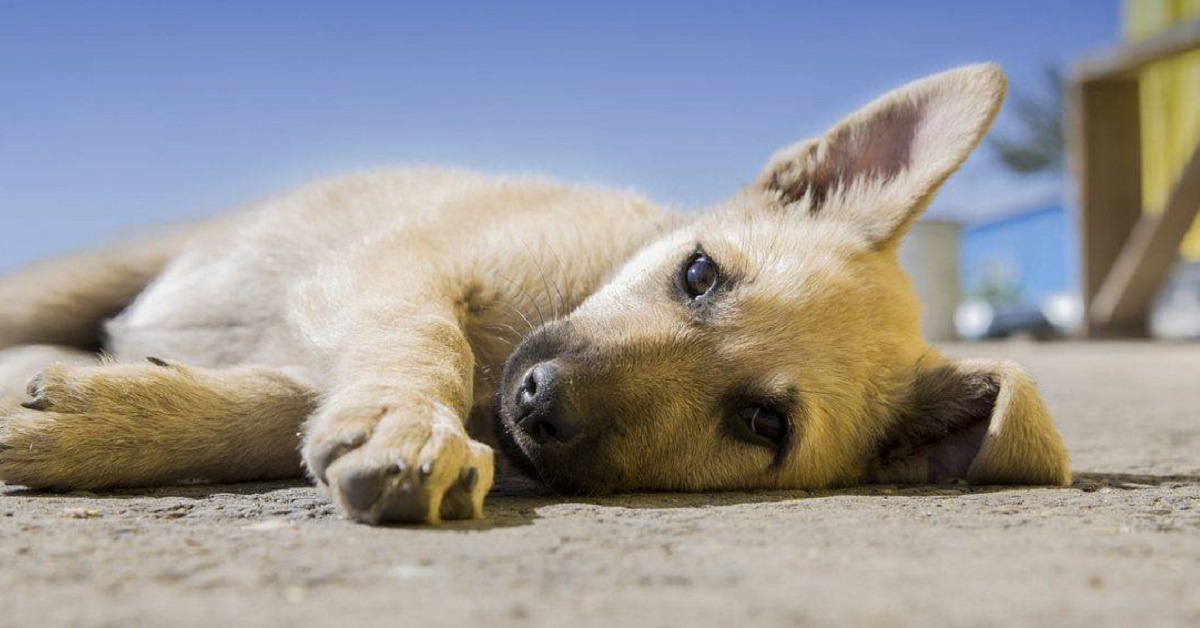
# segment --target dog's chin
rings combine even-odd
[[[541,480],[538,469],[532,460],[517,441],[511,422],[505,419],[500,403],[496,403],[493,418],[493,431],[502,454],[512,467],[532,479]]]

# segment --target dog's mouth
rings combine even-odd
[[[493,421],[493,431],[502,454],[514,468],[532,479],[540,479],[538,470],[534,462],[517,441],[516,428],[513,422],[506,419],[503,404],[503,392],[499,392],[494,404]]]
[[[494,402],[493,430],[502,454],[515,468],[533,479],[545,481],[535,459],[521,442],[529,440],[519,425],[522,416],[516,407],[521,386],[519,380],[537,362],[557,352],[556,334],[548,333],[546,327],[542,327],[519,345],[506,362]],[[530,440],[527,445],[532,449],[536,444]]]
[[[504,399],[497,399],[493,419],[495,437],[501,453],[509,464],[510,468],[535,481],[545,485],[559,494],[585,494],[592,495],[611,492],[611,488],[604,483],[596,481],[597,474],[590,471],[586,452],[549,451],[529,438],[517,424],[516,418],[505,410]]]
[[[570,343],[568,327],[560,322],[542,328],[519,346],[506,363],[493,407],[494,434],[502,454],[515,470],[560,492],[573,494],[611,492],[614,482],[605,480],[610,474],[603,452],[605,439],[584,420],[586,409],[574,406],[567,386],[568,374],[580,365],[580,350]],[[540,402],[531,397],[559,386],[555,398]],[[545,372],[546,379],[538,381],[530,376],[539,369],[550,371],[560,369],[557,373]]]

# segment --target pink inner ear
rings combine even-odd
[[[795,188],[785,188],[785,200],[796,201],[808,192],[812,195],[814,213],[819,211],[829,194],[838,189],[844,189],[858,181],[871,179],[888,180],[912,166],[919,131],[922,127],[923,109],[920,102],[914,101],[890,108],[858,124],[849,124],[834,132],[828,139],[823,157],[818,157]]]
[[[943,483],[956,479],[966,479],[968,471],[981,447],[989,427],[989,422],[985,420],[977,422],[939,441],[927,451],[927,481],[933,483]]]
[[[928,174],[951,169],[966,156],[974,142],[980,120],[986,121],[988,109],[977,102],[952,92],[934,91],[907,95],[859,120],[849,119],[828,140],[828,161],[817,184],[825,188],[822,192],[827,193],[831,185],[846,186],[857,180],[890,179],[907,170],[915,170]],[[936,180],[926,181],[932,185]]]
[[[911,166],[918,130],[922,122],[922,107],[917,103],[890,109],[864,126],[853,129],[843,145],[834,149],[838,157],[838,174],[843,185],[858,177],[888,179]],[[835,141],[839,144],[843,143],[840,139]]]

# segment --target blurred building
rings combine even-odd
[[[959,281],[965,296],[1005,305],[1037,305],[1064,294],[1074,293],[1078,286],[1078,274],[1075,262],[1077,251],[1075,232],[1061,203],[1016,210],[1006,216],[964,227],[959,251]]]
[[[1078,327],[1082,311],[1078,296],[1078,242],[1074,226],[1062,202],[1013,209],[1001,216],[965,226],[962,231],[958,257],[958,270],[963,299],[954,320],[958,336],[969,339],[1006,336],[1016,333],[1028,333],[1037,336],[1055,336],[1070,333]]]
[[[925,219],[916,223],[900,247],[899,258],[901,266],[911,277],[914,290],[922,307],[921,332],[925,339],[936,342],[955,340],[958,336],[955,327],[955,318],[960,299],[959,277],[958,276],[961,225],[953,221]]]

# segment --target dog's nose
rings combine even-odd
[[[552,363],[544,362],[536,365],[527,372],[517,393],[518,426],[537,443],[544,444],[557,441],[565,443],[573,439],[578,431],[576,422],[564,410],[561,400],[561,371]]]

